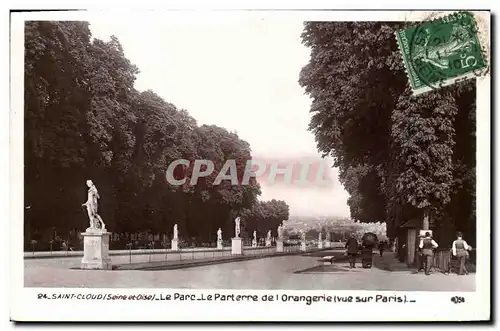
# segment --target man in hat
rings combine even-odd
[[[430,275],[430,269],[431,267],[434,254],[433,250],[438,247],[438,244],[432,239],[431,234],[430,232],[426,232],[424,237],[420,241],[419,248],[421,249],[422,253],[422,257],[424,258],[425,268],[425,273],[426,275]]]
[[[350,268],[355,268],[356,258],[357,255],[359,250],[359,246],[358,242],[354,233],[352,233],[350,237],[347,241],[345,247],[347,249],[347,253],[350,266]]]
[[[464,235],[460,232],[458,232],[457,235],[457,240],[454,241],[452,245],[452,255],[459,259],[460,265],[458,275],[463,275],[464,273],[468,274],[468,273],[465,267],[465,262],[469,255],[468,251],[472,249],[462,237]]]

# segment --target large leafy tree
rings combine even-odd
[[[350,194],[348,202],[354,219],[366,222],[386,221],[389,236],[395,237],[398,226],[405,220],[431,215],[441,233],[451,233],[451,229],[467,230],[470,240],[474,240],[475,214],[473,204],[474,198],[475,172],[474,150],[475,118],[474,83],[470,81],[433,91],[417,97],[412,97],[393,33],[409,23],[395,22],[306,22],[302,36],[304,44],[311,49],[311,60],[301,71],[299,81],[312,100],[310,129],[315,136],[318,149],[326,156],[332,156],[339,171],[340,180]]]
[[[80,210],[78,202],[81,198],[79,187],[83,193],[83,184],[76,188],[71,184],[76,181],[82,183],[81,178],[85,168],[84,161],[89,152],[89,146],[86,135],[88,125],[87,116],[90,112],[92,96],[90,84],[89,56],[88,51],[90,44],[90,32],[87,24],[82,22],[28,22],[25,28],[25,127],[24,135],[25,159],[25,199],[27,228],[41,228],[48,219],[52,227],[72,226],[76,224]],[[76,208],[68,208],[70,201],[76,194],[78,198],[72,203]]]
[[[285,201],[273,199],[269,201],[259,201],[253,205],[251,209],[246,210],[242,213],[245,227],[248,236],[252,236],[253,231],[257,231],[257,237],[265,237],[270,229],[273,236],[277,236],[277,230],[278,226],[283,224],[283,222],[289,218],[289,207]]]
[[[85,179],[93,179],[101,193],[100,210],[108,229],[114,232],[128,232],[145,231],[170,233],[174,224],[179,224],[180,234],[184,239],[213,240],[219,227],[232,232],[234,218],[262,203],[257,201],[261,189],[253,177],[248,185],[233,185],[229,180],[213,183],[220,172],[227,172],[224,166],[227,160],[235,160],[237,176],[240,183],[251,153],[250,145],[235,134],[217,126],[199,126],[189,113],[164,100],[152,91],[139,92],[133,88],[138,69],[126,57],[117,38],[112,37],[110,41],[92,40],[88,24],[84,22],[27,22],[25,29],[25,197],[25,228],[27,232],[43,232],[55,227],[63,237],[71,227],[81,231],[89,224],[81,205],[86,199]],[[205,159],[215,162],[214,172],[194,185],[190,184],[195,159]],[[176,159],[190,160],[190,167],[177,167],[173,176],[187,178],[185,185],[173,185],[166,180],[166,169]],[[270,216],[274,211],[265,214],[266,219],[288,218],[287,203],[277,203],[286,213]],[[269,206],[274,206],[277,202],[269,202]]]

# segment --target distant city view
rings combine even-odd
[[[378,236],[380,240],[386,240],[386,224],[381,222],[365,223],[356,222],[347,217],[335,216],[290,216],[288,220],[283,222],[285,231],[290,235],[306,232],[307,236],[313,238],[317,238],[318,232],[329,232],[333,234],[332,239],[339,238],[336,240],[341,240],[352,233],[356,233],[359,237],[363,235],[363,233],[372,232]]]

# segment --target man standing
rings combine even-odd
[[[417,246],[415,251],[415,255],[417,270],[416,274],[417,273],[424,271],[424,264],[425,260],[422,254],[422,249],[418,246]],[[418,241],[420,245],[420,241],[425,237],[423,235],[419,235],[418,240]]]
[[[358,243],[356,239],[356,235],[353,233],[347,241],[345,247],[347,249],[347,253],[350,266],[350,268],[355,268],[356,258],[359,248]]]
[[[466,241],[462,239],[462,233],[458,231],[457,236],[457,240],[454,241],[452,245],[452,254],[459,259],[460,263],[460,265],[458,275],[462,275],[467,272],[465,268],[465,261],[468,257],[468,251],[472,249],[471,248],[467,243]]]
[[[437,248],[438,244],[431,238],[431,236],[430,232],[426,232],[424,238],[420,240],[419,248],[422,250],[422,255],[424,259],[425,267],[425,273],[426,275],[430,275],[430,269],[432,264],[434,253],[433,254],[433,249]]]

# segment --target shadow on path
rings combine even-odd
[[[383,270],[391,272],[400,272],[404,271],[411,272],[414,271],[408,267],[406,263],[400,262],[396,257],[394,252],[384,252],[382,258],[377,251],[373,256],[373,267]]]

